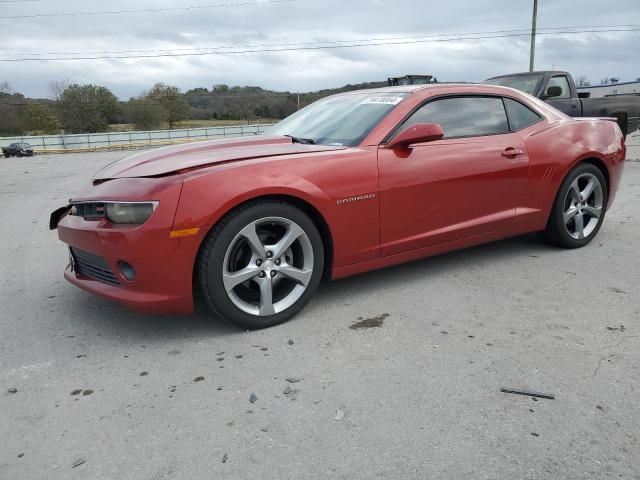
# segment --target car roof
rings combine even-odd
[[[433,83],[435,84],[397,86],[383,87],[372,89],[357,90],[346,92],[342,92],[336,95],[363,94],[383,94],[406,93],[410,94],[431,92],[432,93],[445,93],[449,91],[464,93],[491,93],[504,95],[505,94],[513,94],[513,92],[522,93],[509,87],[506,87],[486,84],[472,83]]]
[[[396,93],[412,93],[417,90],[421,89],[421,87],[428,87],[431,85],[406,85],[402,86],[393,86],[365,89],[354,90],[343,92],[337,93],[336,95],[363,94],[382,94],[387,93],[391,94]]]

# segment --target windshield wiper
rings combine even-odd
[[[315,140],[313,139],[298,137],[291,135],[283,135],[292,139],[293,143],[308,144],[314,145],[315,144]]]

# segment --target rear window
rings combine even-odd
[[[521,103],[515,100],[506,97],[504,100],[510,124],[511,130],[514,131],[522,129],[534,124],[541,120],[541,117],[535,112]]]

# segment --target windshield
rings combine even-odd
[[[379,122],[406,97],[408,93],[353,93],[324,98],[298,111],[275,125],[266,132],[267,135],[286,135],[302,139],[307,143],[352,146],[358,145]]]
[[[509,87],[523,91],[534,96],[538,85],[543,76],[541,75],[536,74],[532,75],[523,75],[499,77],[488,79],[481,83]]]

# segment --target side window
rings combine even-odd
[[[554,97],[550,99],[567,99],[571,98],[571,93],[568,80],[565,75],[559,75],[551,78],[547,86],[547,89],[552,86],[557,86],[561,88],[562,92],[560,96]]]
[[[436,123],[442,126],[445,138],[487,135],[505,133],[509,131],[505,110],[501,99],[496,97],[468,96],[470,97],[456,97],[440,99],[427,103],[414,113],[404,124],[401,129],[402,130],[416,123]]]
[[[540,121],[541,117],[536,113],[518,101],[508,98],[504,98],[506,110],[509,118],[510,126],[512,131],[520,130]]]

